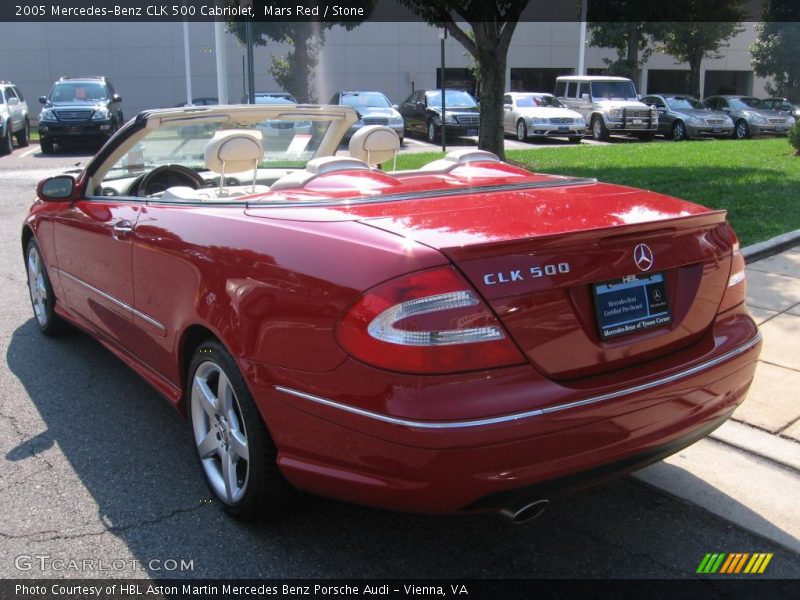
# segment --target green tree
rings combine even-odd
[[[461,43],[477,62],[481,77],[479,94],[480,106],[479,148],[491,151],[504,159],[503,114],[503,95],[505,91],[507,58],[509,46],[521,14],[530,0],[397,0],[429,24],[445,27],[451,36]],[[471,28],[474,39],[468,34]]]
[[[716,2],[705,0],[675,0],[685,21],[669,23],[663,23],[661,28],[653,36],[658,43],[656,49],[674,58],[677,63],[688,63],[690,71],[688,78],[689,93],[700,97],[700,73],[702,61],[706,58],[720,58],[720,50],[728,45],[727,40],[744,31],[739,22],[746,17],[742,5],[742,0],[720,0]]]
[[[756,38],[750,48],[755,74],[761,77],[770,77],[774,80],[766,86],[768,93],[778,96],[787,96],[796,100],[800,98],[800,24],[800,9],[796,0],[769,0],[765,7],[763,16],[764,22],[756,24]]]
[[[364,17],[344,21],[330,22],[313,21],[291,22],[284,21],[280,18],[268,21],[253,21],[254,45],[266,47],[269,41],[288,44],[291,48],[285,56],[273,55],[268,72],[284,90],[290,92],[300,103],[316,102],[313,83],[320,50],[324,44],[326,31],[334,26],[342,26],[351,31],[371,16],[378,0],[353,0],[348,2],[348,6],[364,8]],[[246,38],[246,21],[230,20],[228,27],[243,44]],[[254,0],[253,5],[255,14],[263,14],[263,6],[267,4],[291,7],[295,3],[279,0]],[[239,0],[225,0],[230,4],[239,4]]]

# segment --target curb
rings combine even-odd
[[[760,260],[779,253],[790,248],[800,244],[800,229],[798,229],[787,233],[779,235],[767,240],[746,247],[741,250],[747,264]]]

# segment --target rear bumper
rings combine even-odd
[[[545,384],[534,372],[526,383],[520,369],[469,381],[473,393],[499,407],[527,389],[528,410],[467,419],[421,419],[363,408],[369,399],[342,403],[340,394],[321,395],[310,374],[304,374],[305,386],[289,376],[280,385],[266,384],[282,374],[253,364],[245,365],[263,386],[253,391],[278,447],[280,468],[291,483],[306,491],[364,504],[408,511],[438,513],[502,508],[525,498],[537,499],[592,482],[608,479],[659,459],[699,439],[727,419],[743,399],[752,380],[762,341],[750,317],[739,315],[715,328],[715,348],[694,364],[613,390],[564,388],[566,401],[536,407],[536,400]],[[445,384],[437,392],[438,402],[451,410],[470,401],[458,393],[459,387]],[[390,383],[380,386],[382,403],[402,409],[408,391]],[[362,380],[350,382],[356,388],[367,389]],[[420,391],[418,400],[428,405],[429,399]]]

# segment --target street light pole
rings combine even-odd
[[[445,64],[445,41],[447,37],[447,29],[443,26],[439,31],[441,54],[441,138],[442,152],[446,154],[446,126],[445,128],[446,117],[445,113],[446,107],[446,87]]]

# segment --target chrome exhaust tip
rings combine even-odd
[[[501,512],[509,517],[514,524],[523,524],[542,515],[549,505],[549,500],[541,499],[522,505],[521,507],[514,509],[506,509]]]

